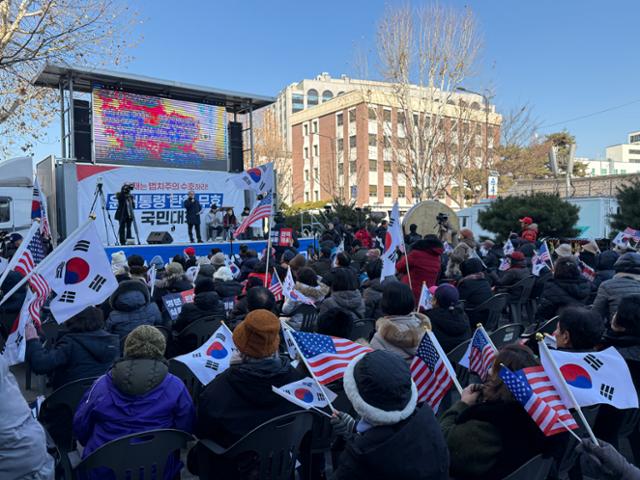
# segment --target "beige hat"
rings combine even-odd
[[[582,250],[593,254],[596,255],[601,252],[597,244],[594,240],[591,240],[591,241],[583,245],[582,246]]]
[[[557,255],[559,257],[568,257],[573,256],[572,247],[568,244],[560,244],[554,251]]]

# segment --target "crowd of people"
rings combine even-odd
[[[521,232],[508,237],[509,248],[490,240],[478,241],[470,230],[462,229],[451,246],[432,234],[421,235],[413,224],[405,238],[406,253],[397,260],[395,275],[382,278],[382,248],[388,227],[386,223],[351,226],[330,222],[315,248],[302,253],[293,247],[259,253],[243,244],[231,259],[218,249],[198,258],[192,246],[169,261],[156,257],[147,262],[138,255],[113,254],[112,265],[120,285],[106,302],[81,312],[61,325],[56,338],[45,342],[44,332],[30,324],[26,330],[26,361],[35,374],[47,375],[53,390],[80,378],[99,377],[85,394],[73,418],[73,434],[83,448],[84,457],[107,442],[132,433],[161,428],[176,428],[228,447],[262,423],[300,408],[272,392],[272,387],[280,387],[310,375],[303,364],[290,356],[281,338],[281,319],[292,329],[340,337],[368,345],[374,350],[352,359],[342,379],[327,385],[337,396],[332,417],[334,468],[330,478],[467,479],[501,479],[540,453],[561,460],[568,445],[569,433],[546,437],[500,379],[500,364],[514,371],[540,364],[535,352],[521,341],[501,348],[486,379],[465,388],[460,398],[435,414],[428,405],[419,403],[409,367],[425,332],[431,330],[446,353],[470,339],[477,324],[487,320],[476,308],[500,293],[510,293],[517,282],[534,277],[531,299],[537,307],[526,321],[529,334],[553,319],[557,349],[571,351],[596,351],[613,345],[627,362],[637,391],[640,386],[640,255],[629,244],[606,249],[594,241],[552,244],[550,261],[534,272],[536,254],[544,243],[532,218],[524,217]],[[45,434],[32,415],[5,363],[1,363],[0,390],[7,403],[0,424],[0,478],[52,478],[53,464],[46,450]],[[179,334],[195,322],[225,323],[232,331],[236,350],[229,368],[204,387],[199,399],[192,398],[181,380],[169,372],[167,360],[198,348]],[[615,450],[626,412],[601,407],[593,430],[602,441],[599,446],[585,440],[580,446],[583,469],[598,478],[640,478],[640,473]],[[188,455],[188,470],[202,478],[239,478],[251,469],[251,457],[227,463],[196,447]],[[297,292],[312,300],[312,305],[291,297],[277,299],[269,287],[275,274],[283,280],[290,269]],[[0,328],[5,339],[26,292],[24,288],[0,309]],[[161,299],[166,295],[194,289],[194,297],[173,320]],[[223,227],[214,209],[208,236],[218,235]],[[178,458],[172,460],[164,478],[174,478],[183,466]],[[429,308],[419,307],[423,284],[432,293]],[[19,280],[10,272],[0,289],[5,293]],[[637,424],[631,439],[633,453],[640,453]],[[155,285],[149,285],[149,268],[157,272]],[[326,478],[322,467],[315,478]],[[585,264],[594,272],[585,276]]]

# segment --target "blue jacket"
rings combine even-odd
[[[141,325],[163,325],[162,317],[157,305],[150,300],[150,293],[148,287],[139,280],[128,280],[120,283],[115,291],[111,296],[110,303],[112,310],[107,320],[106,325],[107,331],[116,334],[122,339],[126,337],[132,330]]]
[[[107,442],[130,434],[157,429],[168,428],[192,432],[195,418],[195,409],[191,398],[184,384],[180,379],[169,373],[166,363],[160,360],[138,359],[124,359],[117,362],[111,371],[96,380],[90,390],[85,393],[74,416],[73,431],[80,443],[84,445],[83,458]],[[165,480],[173,478],[182,468],[182,463],[171,460],[171,467],[165,471]],[[103,475],[95,475],[91,478],[110,478]]]

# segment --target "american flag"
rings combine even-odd
[[[50,228],[47,213],[47,207],[45,198],[42,194],[37,176],[34,181],[31,215],[31,219],[40,219],[40,231],[44,236],[49,237],[51,236]]]
[[[276,302],[282,299],[282,295],[283,291],[282,289],[282,285],[277,274],[274,269],[274,271],[269,288],[269,289],[273,294],[275,298]]]
[[[499,375],[516,400],[522,404],[527,412],[545,435],[549,436],[564,432],[568,428],[573,430],[579,427],[573,417],[564,404],[549,379],[542,366],[531,367],[513,372],[503,365],[500,370]]]
[[[342,378],[349,363],[352,359],[363,353],[372,352],[371,348],[359,344],[346,339],[319,334],[293,331],[291,333],[298,347],[300,354],[304,357],[312,375],[316,377],[319,382],[323,384],[328,384]]]
[[[551,257],[546,242],[543,242],[542,245],[539,250],[538,255],[537,255],[540,260],[544,262],[551,262]]]
[[[236,238],[243,233],[254,223],[272,216],[273,200],[272,193],[268,193],[251,211],[248,216],[244,219],[234,232],[234,238]]]
[[[436,412],[442,399],[453,385],[453,380],[446,363],[445,364],[444,354],[441,354],[435,344],[437,341],[430,331],[427,331],[422,338],[410,367],[412,377],[416,385],[418,392],[418,401],[428,403],[434,412]]]
[[[484,380],[493,363],[496,353],[495,349],[484,329],[480,327],[476,329],[471,344],[469,355],[469,370],[477,374]]]
[[[626,227],[623,233],[625,233],[631,236],[635,242],[640,242],[640,230],[637,230],[630,227]]]
[[[15,252],[19,254],[15,265],[14,270],[22,275],[23,277],[29,275],[34,268],[45,258],[45,248],[43,236],[40,229],[33,231],[30,239],[25,249],[21,252]],[[50,292],[50,287],[46,280],[39,274],[34,274],[29,278],[28,282],[35,295],[28,307],[29,312],[36,326],[40,324],[40,311]]]

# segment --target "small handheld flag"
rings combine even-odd
[[[481,324],[476,329],[468,348],[459,364],[468,368],[472,372],[477,374],[484,381],[493,364],[497,351],[490,338]]]
[[[257,203],[237,228],[233,234],[234,238],[236,238],[245,232],[255,222],[268,218],[272,215],[273,207],[273,195],[270,191],[264,198]]]
[[[432,296],[428,288],[425,283],[423,283],[418,307],[425,310],[429,310],[433,308],[432,301]]]
[[[343,378],[345,370],[352,359],[363,353],[372,351],[372,349],[349,340],[320,334],[293,331],[290,332],[303,359],[310,372],[321,384],[325,385]]]
[[[549,436],[578,428],[577,424],[570,413],[549,381],[544,370],[541,366],[530,367],[513,372],[503,365],[500,369],[499,375],[516,400],[522,404],[525,409],[545,436]]]
[[[274,270],[271,280],[271,285],[270,283],[269,290],[273,293],[276,302],[282,300],[283,296],[283,288],[278,275],[276,271]]]
[[[500,264],[498,268],[501,271],[505,271],[509,270],[510,267],[510,263],[508,259],[506,258],[502,258]]]
[[[174,359],[187,365],[203,386],[207,385],[218,375],[227,369],[230,365],[231,357],[236,348],[233,342],[232,333],[225,324],[222,324],[204,344],[194,351],[190,353],[176,357]]]
[[[301,293],[295,289],[295,283],[291,272],[291,268],[289,266],[284,282],[281,284],[283,296],[287,298],[294,301],[310,305],[314,305],[315,303],[313,299]]]
[[[312,378],[307,378],[279,387],[272,386],[272,391],[276,393],[291,402],[305,409],[313,407],[320,408],[327,407],[337,396],[334,392],[317,384]]]
[[[595,270],[585,263],[581,261],[579,261],[579,266],[581,271],[581,275],[588,280],[592,282],[595,280],[596,274]]]
[[[504,243],[503,251],[506,256],[507,256],[513,253],[515,249],[513,244],[509,238],[505,244]]]

